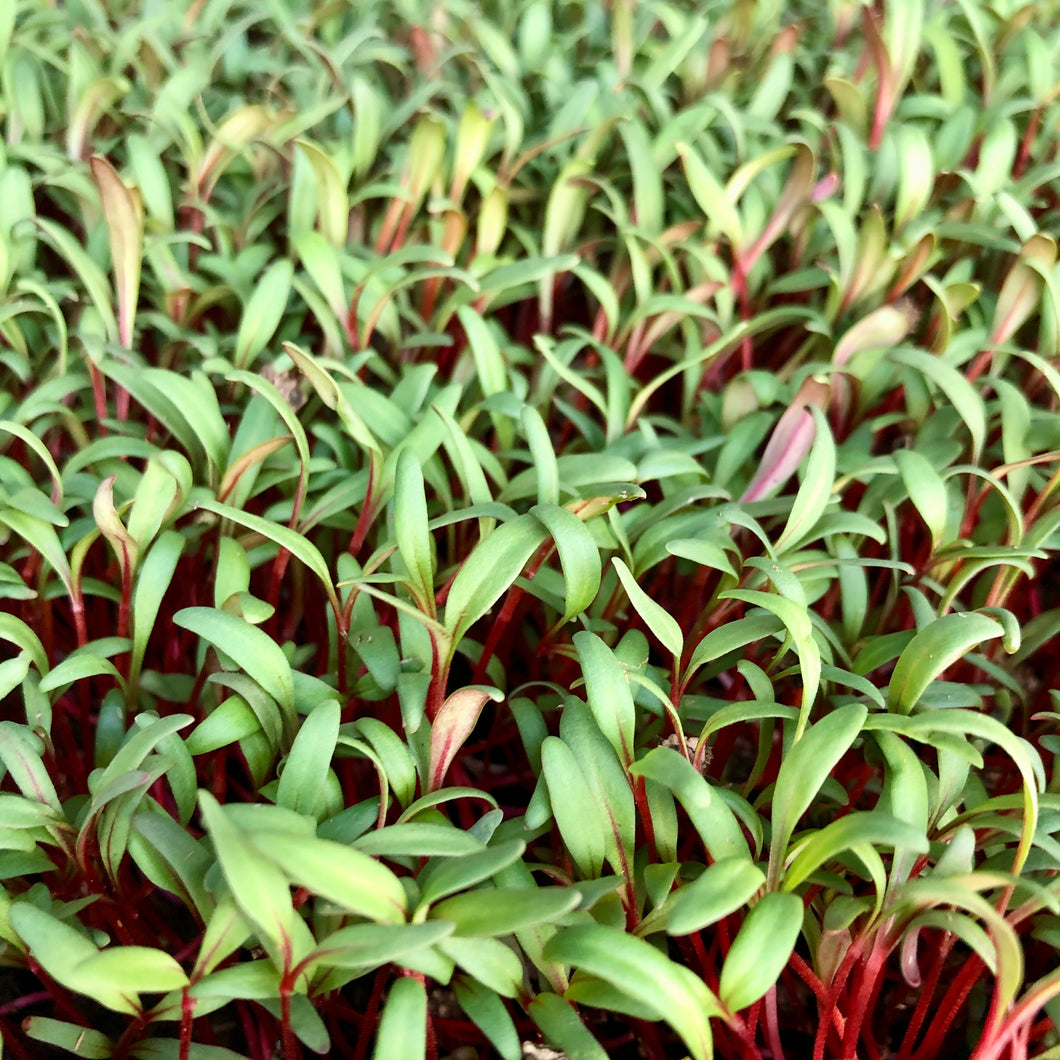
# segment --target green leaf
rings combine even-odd
[[[800,739],[786,753],[779,769],[772,800],[773,812],[767,887],[771,892],[777,889],[783,864],[787,857],[789,840],[799,819],[808,808],[832,770],[856,739],[868,714],[867,709],[858,703],[838,708],[806,730]]]
[[[69,1023],[41,1016],[31,1016],[23,1023],[23,1030],[28,1038],[42,1042],[88,1060],[106,1060],[113,1055],[114,1043],[101,1032],[76,1024]]]
[[[431,919],[452,921],[456,926],[456,933],[466,937],[489,936],[503,936],[535,926],[558,920],[580,903],[581,896],[577,889],[558,887],[542,888],[514,888],[480,889],[455,895],[434,905],[430,913]]]
[[[63,810],[56,791],[42,759],[45,744],[26,727],[11,721],[0,721],[0,760],[6,768],[8,775],[27,799],[36,801],[48,807],[60,818],[64,818]]]
[[[33,959],[56,981],[69,989],[89,996],[102,1005],[115,1011],[134,1016],[140,1012],[140,1006],[135,990],[125,990],[106,982],[79,974],[78,966],[99,954],[98,949],[86,936],[64,921],[26,901],[16,901],[9,906],[8,917],[11,926],[24,943]]]
[[[165,531],[157,538],[138,568],[132,599],[132,644],[130,664],[130,688],[135,688],[150,636],[154,628],[163,597],[171,582],[185,542],[184,536],[176,531]]]
[[[357,969],[361,974],[392,962],[399,963],[406,955],[438,943],[452,934],[453,925],[445,921],[429,921],[423,923],[391,924],[358,923],[340,929],[324,937],[304,960],[303,967],[307,969],[318,966]]]
[[[128,842],[129,854],[146,877],[159,887],[183,898],[198,911],[204,922],[208,921],[215,904],[203,882],[212,862],[203,842],[195,840],[190,833],[165,812],[145,808],[138,811],[133,817]],[[147,807],[156,805],[149,801]]]
[[[893,456],[909,498],[932,534],[932,552],[937,552],[940,546],[948,543],[944,538],[948,512],[948,501],[945,483],[928,459],[915,450],[899,449],[894,452]]]
[[[409,977],[401,977],[391,985],[381,1019],[372,1060],[424,1060],[426,1053],[426,1034],[427,1000],[425,988],[420,980]]]
[[[623,764],[628,766],[633,761],[636,714],[632,693],[626,673],[612,650],[594,633],[584,630],[574,635],[574,641],[585,682],[588,703],[598,726],[615,750]]]
[[[31,660],[28,652],[23,650],[19,655],[0,663],[0,700],[4,699],[25,680],[29,672]]]
[[[760,998],[774,985],[783,969],[787,966],[802,926],[804,905],[799,897],[788,893],[768,892],[756,903],[741,926],[725,958],[719,982],[719,997],[730,1012],[736,1012],[749,1006]]]
[[[972,462],[978,461],[985,441],[987,418],[983,399],[964,375],[946,361],[919,350],[904,348],[890,352],[890,358],[917,371],[941,390],[948,401],[958,412],[969,431],[972,442]]]
[[[202,986],[209,974],[250,937],[254,926],[241,912],[231,893],[222,895],[206,921],[206,928],[203,935],[193,973],[198,982],[191,988],[193,992]],[[268,961],[256,962],[268,968],[274,978],[278,973],[277,968]]]
[[[254,928],[263,944],[269,947],[271,957],[282,967],[282,954],[287,936],[286,925],[291,915],[292,905],[288,882],[283,873],[270,861],[262,857],[250,840],[229,817],[225,810],[209,792],[199,790],[199,801],[205,826],[210,835],[221,870],[241,913]]]
[[[647,1007],[672,1026],[685,1042],[694,1060],[709,1060],[713,1055],[713,1041],[708,1017],[723,1015],[719,1003],[700,977],[684,966],[675,964],[663,953],[647,942],[611,927],[595,924],[562,929],[545,946],[544,955],[549,960],[573,966],[608,983],[638,1003]]]
[[[222,747],[235,743],[263,729],[259,718],[243,698],[237,695],[230,695],[203,720],[188,737],[185,743],[190,754],[195,755],[207,754]]]
[[[421,906],[428,906],[447,896],[486,880],[521,857],[526,848],[526,843],[519,839],[513,839],[467,854],[449,857],[428,864],[418,877]],[[402,828],[415,828],[415,825],[406,825]]]
[[[294,710],[294,691],[290,665],[279,645],[263,631],[234,615],[207,607],[187,607],[173,615],[173,622],[208,641],[240,667],[290,715]]]
[[[607,1053],[586,1027],[573,1005],[554,993],[544,992],[537,995],[530,1003],[527,1010],[531,1018],[551,1045],[565,1053],[569,1060],[607,1060]]]
[[[553,814],[567,851],[581,874],[589,879],[596,878],[601,874],[606,850],[605,839],[608,829],[607,820],[569,746],[558,737],[547,736],[541,746],[542,774],[548,789]]]
[[[172,450],[166,454],[166,463],[157,458],[150,459],[136,488],[132,507],[128,514],[127,527],[129,535],[141,552],[151,544],[163,524],[180,506],[190,487],[193,475],[190,465],[184,456]],[[167,464],[179,470],[174,473]]]
[[[87,650],[75,655],[70,655],[51,669],[41,681],[39,687],[41,692],[48,693],[86,679],[104,674],[114,678],[120,684],[124,683],[118,670],[111,661]]]
[[[346,244],[350,209],[346,186],[332,157],[310,140],[299,138],[296,142],[311,165],[316,183],[318,223],[322,234],[332,246],[341,247]]]
[[[734,249],[738,250],[743,243],[743,226],[737,209],[728,192],[696,151],[687,144],[678,142],[675,146],[681,158],[689,188],[698,205],[716,231],[724,235]]]
[[[691,934],[720,920],[734,912],[749,901],[765,882],[765,874],[746,857],[728,857],[715,861],[693,882],[677,890],[665,905],[667,933],[678,936]]]
[[[326,782],[339,731],[341,709],[338,700],[332,699],[320,704],[312,710],[302,723],[283,766],[276,794],[276,803],[296,812],[320,819],[325,811]]]
[[[386,826],[368,832],[354,840],[352,845],[357,849],[376,857],[434,856],[458,857],[468,854],[475,854],[483,850],[483,844],[471,834],[454,826],[421,822],[410,821]]]
[[[963,709],[951,709],[926,713],[904,721],[902,731],[909,736],[929,742],[936,741],[942,733],[971,734],[994,743],[1003,748],[1016,765],[1023,783],[1023,811],[1020,829],[1020,843],[1013,860],[1013,874],[1019,874],[1029,854],[1038,818],[1038,791],[1045,789],[1045,776],[1041,760],[1035,748],[995,718]],[[880,715],[880,721],[887,717]]]
[[[604,831],[605,855],[616,873],[630,882],[632,878],[636,823],[633,793],[629,777],[613,748],[601,731],[587,705],[573,697],[569,697],[563,710],[560,722],[559,736],[569,747],[579,768],[584,776],[606,824]]]
[[[43,645],[36,633],[22,620],[10,614],[0,612],[0,638],[21,648],[41,676],[46,675],[48,671],[48,658]]]
[[[52,496],[58,505],[62,505],[64,491],[62,477],[48,448],[38,436],[21,424],[10,420],[1,420],[0,425],[0,431],[17,437],[41,460],[49,474],[52,484]]]
[[[483,317],[471,307],[465,305],[457,308],[456,315],[467,337],[468,346],[475,364],[475,380],[485,397],[508,390],[507,367],[494,331]]]
[[[8,508],[0,511],[0,524],[4,524],[25,540],[27,544],[44,558],[61,580],[68,596],[74,597],[74,587],[69,563],[54,526],[39,517]]]
[[[151,1038],[143,1040],[131,1048],[130,1056],[135,1060],[185,1060],[181,1052],[181,1042],[176,1039]],[[186,1060],[244,1060],[246,1056],[224,1047],[192,1043],[187,1049]]]
[[[950,666],[985,641],[1001,637],[1004,631],[1002,625],[993,617],[977,612],[954,612],[937,618],[918,632],[902,651],[894,668],[888,690],[887,709],[902,714],[909,714],[930,686]]]
[[[522,991],[524,974],[522,962],[514,949],[498,939],[489,937],[469,938],[451,935],[439,942],[437,949],[451,959],[470,976],[497,994],[515,999]]]
[[[528,514],[503,523],[476,546],[457,573],[451,584],[445,607],[445,628],[455,646],[471,626],[480,619],[511,586],[533,554],[545,540],[546,530],[539,520]]]
[[[293,263],[288,258],[280,258],[272,263],[258,280],[254,290],[244,307],[235,343],[234,362],[238,369],[244,369],[251,364],[272,338],[280,324],[286,309],[294,273]]]
[[[111,785],[118,784],[132,771],[139,769],[147,757],[159,744],[192,722],[192,716],[187,714],[175,714],[160,718],[149,711],[137,716],[135,720],[135,731],[131,730],[129,735],[93,786],[95,793],[91,804],[93,812],[102,805],[103,794]]]
[[[318,578],[336,614],[341,610],[327,564],[318,549],[304,536],[283,525],[207,498],[197,500],[196,507],[207,510],[266,537],[285,549],[298,559]]]
[[[390,726],[376,718],[364,717],[354,723],[354,728],[374,750],[382,763],[389,784],[402,807],[407,806],[415,796],[416,780],[415,766],[407,745]]]
[[[620,557],[613,557],[612,562],[632,605],[650,631],[676,660],[680,659],[683,646],[683,635],[677,620],[640,587],[632,573]]]
[[[131,993],[163,993],[189,985],[189,978],[174,958],[161,950],[135,945],[118,945],[109,947],[80,962],[74,969],[75,974],[88,982],[98,981],[106,989],[116,989]]]
[[[796,548],[809,537],[828,506],[832,496],[836,465],[836,447],[827,419],[818,406],[810,404],[806,408],[812,415],[815,425],[815,432],[807,463],[804,477],[792,505],[786,525],[775,546],[777,556]]]
[[[461,975],[454,983],[454,991],[462,1009],[481,1030],[503,1060],[521,1060],[524,1055],[518,1032],[500,996],[487,986]]]
[[[541,503],[530,509],[530,514],[542,523],[553,538],[558,552],[564,579],[564,611],[561,621],[566,623],[590,606],[600,588],[601,576],[599,551],[591,533],[583,521],[570,511],[555,504]]]
[[[734,589],[719,593],[719,599],[738,599],[765,609],[777,615],[791,634],[800,661],[802,690],[800,716],[796,731],[796,742],[802,737],[820,686],[821,662],[821,652],[814,635],[808,609],[804,601],[798,603],[781,595],[757,590],[740,590]],[[770,565],[763,568],[771,574]]]
[[[688,815],[712,859],[716,861],[733,857],[746,857],[750,854],[747,842],[733,812],[707,781],[684,756],[671,748],[662,746],[652,749],[630,767],[630,774],[651,779],[671,790]]]
[[[926,835],[915,833],[908,822],[878,811],[852,813],[833,821],[800,843],[784,874],[784,889],[791,892],[820,867],[847,850],[857,851],[857,847],[862,844],[910,849],[919,854],[928,854],[928,843]]]
[[[274,829],[267,818],[253,837],[253,846],[293,882],[351,912],[383,923],[399,923],[405,919],[407,900],[404,888],[390,870],[365,853],[342,844],[278,827]]]
[[[785,625],[779,617],[771,612],[756,612],[739,619],[722,624],[702,638],[693,651],[684,675],[684,680],[688,680],[697,669],[709,662],[719,659],[748,644],[757,643],[782,631]]]
[[[410,448],[404,448],[399,453],[395,477],[394,510],[394,530],[400,557],[408,573],[416,603],[433,618],[435,613],[433,581],[435,570],[431,540],[428,528],[428,517],[422,473],[419,461]]]

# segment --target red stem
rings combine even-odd
[[[904,1037],[896,1060],[910,1060],[913,1052],[913,1047],[932,1002],[944,964],[956,940],[956,935],[945,934],[940,942],[927,980],[920,989],[917,1003],[911,1020]]]
[[[770,988],[765,996],[765,1022],[766,1038],[772,1054],[772,1060],[786,1060],[782,1045],[780,1035],[777,1001],[777,986],[775,982]]]
[[[939,1015],[928,1031],[921,1046],[914,1055],[914,1060],[930,1060],[938,1055],[945,1037],[958,1013],[961,1009],[985,966],[978,956],[973,955],[963,965],[955,981],[947,992],[937,1010]]]
[[[293,985],[286,975],[280,985],[281,1032],[284,1060],[301,1060],[301,1054],[291,1022],[290,999]]]
[[[854,1048],[861,1034],[861,1029],[873,998],[879,989],[883,966],[891,948],[885,939],[877,936],[862,969],[857,989],[847,1017],[843,1043],[844,1055],[854,1055]]]
[[[190,1049],[192,1042],[193,1018],[196,1000],[190,995],[187,986],[182,991],[179,1051],[179,1060],[189,1060]]]

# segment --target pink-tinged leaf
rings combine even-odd
[[[766,498],[776,492],[796,470],[810,450],[816,435],[816,423],[807,406],[813,405],[821,409],[825,408],[830,392],[830,384],[809,376],[800,387],[791,406],[782,414],[767,445],[758,471],[740,499],[740,503],[748,503]]]
[[[483,706],[489,698],[498,703],[504,698],[498,690],[483,686],[469,686],[453,692],[441,706],[432,724],[430,742],[429,791],[436,791],[441,788],[446,774],[456,754],[475,726]]]
[[[7,774],[27,799],[34,800],[48,807],[61,817],[63,810],[56,791],[42,760],[44,746],[41,740],[29,729],[12,721],[2,721],[0,725],[0,761],[6,769]]]
[[[1057,258],[1057,246],[1055,241],[1046,235],[1035,234],[1024,244],[1018,257],[1005,279],[999,292],[990,341],[994,346],[1008,341],[1039,306],[1043,285],[1041,269],[1051,269]]]
[[[106,111],[131,90],[131,83],[126,77],[101,77],[90,80],[83,88],[73,107],[73,113],[68,124],[66,134],[67,151],[71,159],[80,160],[84,158],[86,143],[90,134]]]
[[[854,356],[862,352],[882,350],[895,346],[905,338],[915,321],[908,312],[896,305],[883,305],[874,310],[850,327],[836,344],[832,359],[835,365],[844,365]]]
[[[805,143],[795,143],[794,148],[794,159],[789,177],[779,198],[773,214],[763,230],[741,261],[741,265],[745,272],[749,271],[760,256],[781,234],[788,230],[792,219],[798,209],[810,201],[815,189],[815,178],[817,163],[813,150]]]
[[[128,349],[131,345],[141,274],[144,227],[144,209],[140,189],[128,187],[108,160],[96,154],[90,161],[91,172],[101,199],[108,231],[118,306],[119,340]]]
[[[100,531],[110,544],[115,552],[123,577],[127,577],[136,567],[139,554],[139,547],[116,513],[113,498],[113,487],[116,476],[112,475],[101,482],[93,501],[93,516]]]

